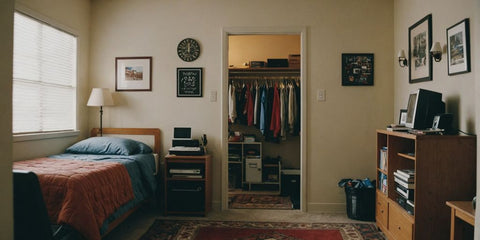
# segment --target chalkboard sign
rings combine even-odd
[[[202,68],[177,68],[177,97],[202,97]]]

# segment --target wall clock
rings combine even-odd
[[[180,58],[184,61],[189,62],[191,62],[195,60],[199,57],[200,53],[200,47],[199,43],[195,40],[191,38],[187,38],[180,41],[180,42],[177,47],[177,53]]]

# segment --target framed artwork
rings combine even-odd
[[[374,55],[371,53],[343,53],[342,56],[342,86],[369,86],[373,85],[374,81]]]
[[[400,109],[399,122],[400,125],[404,124],[403,125],[407,124],[406,123],[407,117],[407,109]]]
[[[432,80],[432,75],[433,71],[432,64],[432,58],[429,52],[432,45],[432,15],[430,14],[417,22],[409,28],[409,57],[410,61],[409,68],[409,83],[413,83]]]
[[[115,69],[116,73],[115,84],[115,91],[152,91],[152,81],[151,77],[152,73],[152,57],[115,57]]]
[[[470,42],[469,23],[469,19],[467,18],[454,25],[447,29],[446,33],[447,37],[447,55],[448,75],[454,75],[459,74],[466,73],[471,71],[470,65]]]
[[[202,97],[202,68],[177,68],[177,97]]]

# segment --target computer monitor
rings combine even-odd
[[[432,91],[423,89],[418,89],[410,94],[407,107],[407,117],[406,121],[405,126],[411,128],[421,130],[427,129],[432,127],[433,119],[435,115],[445,113],[445,105],[442,101],[442,94],[437,92]]]
[[[176,139],[191,139],[191,128],[189,127],[174,127],[174,134],[173,138]]]

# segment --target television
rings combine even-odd
[[[419,130],[424,130],[432,127],[433,121],[434,116],[436,115],[445,113],[445,105],[442,101],[442,94],[437,92],[432,91],[423,89],[419,89],[409,94],[407,109],[407,117],[405,125],[406,127]]]

